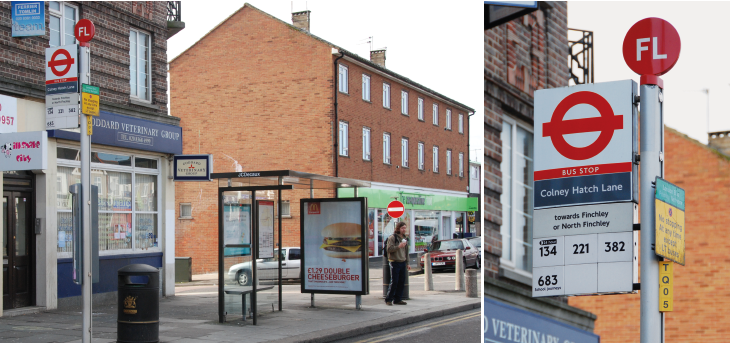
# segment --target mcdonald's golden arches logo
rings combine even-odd
[[[308,214],[320,214],[321,212],[321,207],[320,202],[313,202],[308,204]]]

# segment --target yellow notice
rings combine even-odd
[[[82,93],[82,113],[88,115],[99,116],[99,95],[94,94],[90,93]]]
[[[93,133],[93,119],[89,117],[87,119],[87,133],[90,137]]]
[[[684,266],[685,262],[685,212],[675,207],[658,199],[655,200],[656,228],[656,254]]]
[[[660,280],[659,291],[660,289],[659,298],[659,312],[669,312],[673,311],[673,262],[669,261],[660,261],[659,264],[659,274]]]

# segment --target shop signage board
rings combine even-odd
[[[82,91],[81,95],[82,103],[82,113],[88,115],[99,116],[99,87],[89,85],[85,84],[82,84]]]
[[[17,100],[16,98],[3,95],[0,95],[0,134],[17,132],[17,120],[18,116],[17,111]]]
[[[11,1],[11,8],[12,32],[12,37],[21,37],[44,36],[46,32],[45,19],[45,5],[44,1]]]
[[[631,80],[618,81],[542,90],[535,92],[534,179],[534,209],[614,202],[637,201],[637,166],[633,163],[637,149],[637,111],[633,101],[637,93],[637,84]]]
[[[300,223],[300,239],[302,251],[302,272],[301,293],[343,294],[362,295],[367,294],[367,248],[363,245],[367,238],[366,234],[367,222],[367,198],[352,198],[300,199],[300,212],[302,216]]]
[[[685,191],[661,178],[657,177],[656,181],[655,204],[656,226],[656,254],[684,266],[685,262]]]
[[[32,132],[20,132],[0,134],[0,171],[39,170],[47,169],[47,160],[48,140],[46,131],[34,131]]]
[[[174,181],[210,181],[213,170],[213,166],[212,155],[175,155],[173,158],[174,171],[173,176]]]

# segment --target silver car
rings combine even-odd
[[[282,279],[300,279],[300,273],[301,251],[299,247],[284,247],[280,254],[278,249],[274,249],[274,258],[261,259],[257,259],[256,263],[257,269],[257,275],[259,280],[274,280],[278,279],[278,269],[279,261],[278,256],[282,259]],[[233,280],[242,286],[248,286],[252,284],[252,279],[251,262],[244,262],[231,266],[228,272],[228,280]]]

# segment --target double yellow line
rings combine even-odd
[[[418,331],[425,328],[434,328],[450,324],[456,322],[481,316],[481,312],[475,312],[477,313],[468,314],[455,317],[449,319],[438,324],[426,324],[387,334],[355,342],[356,343],[374,343],[381,342],[387,340],[393,339],[411,332]],[[399,334],[398,332],[403,332]]]

